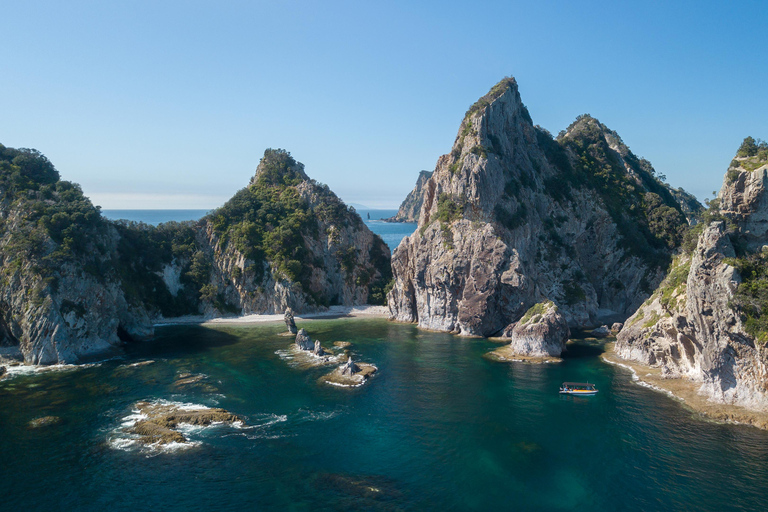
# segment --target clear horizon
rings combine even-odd
[[[647,158],[673,187],[683,187],[703,201],[720,188],[727,166],[744,137],[768,138],[767,101],[763,86],[768,77],[760,58],[768,48],[764,35],[768,11],[761,2],[687,2],[620,5],[613,2],[485,2],[470,6],[456,2],[391,2],[384,4],[288,1],[276,3],[145,2],[113,3],[32,1],[3,7],[6,78],[0,85],[0,103],[5,121],[0,127],[0,143],[12,147],[34,147],[50,158],[64,179],[79,183],[87,196],[105,209],[213,209],[247,184],[266,147],[283,147],[306,166],[306,174],[334,190],[346,203],[362,203],[374,209],[395,209],[413,187],[420,170],[433,170],[438,157],[449,152],[465,110],[504,76],[516,76],[523,99],[535,122],[556,135],[580,114],[589,113],[617,132],[636,155]]]

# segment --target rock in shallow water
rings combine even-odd
[[[536,357],[559,356],[563,352],[570,333],[566,319],[559,311],[557,306],[552,301],[546,301],[535,305],[529,309],[518,323],[508,326],[505,330],[503,336],[511,338],[510,348],[517,354]]]
[[[306,330],[302,328],[302,329],[298,331],[295,341],[296,344],[299,349],[307,351],[311,351],[314,349],[314,345]]]
[[[207,426],[213,423],[226,423],[230,424],[241,421],[239,417],[224,409],[218,408],[213,409],[204,407],[197,408],[183,407],[173,404],[154,403],[142,401],[137,403],[134,408],[147,417],[137,422],[129,431],[140,436],[138,441],[144,444],[166,444],[174,442],[183,443],[188,441],[185,436],[175,429],[182,424],[201,426]]]
[[[28,423],[29,428],[34,429],[50,426],[58,425],[64,422],[60,417],[54,416],[46,416],[34,419]]]
[[[298,332],[297,328],[291,308],[286,308],[284,315],[284,319],[288,332],[292,334],[297,334]]]

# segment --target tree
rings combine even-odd
[[[737,152],[737,156],[744,157],[755,156],[758,151],[758,145],[754,138],[750,136],[747,136],[742,143]]]

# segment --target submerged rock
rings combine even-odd
[[[202,426],[207,426],[213,423],[233,423],[241,421],[239,417],[221,408],[212,409],[203,407],[197,408],[182,407],[175,404],[154,403],[142,401],[137,403],[135,407],[146,418],[139,421],[129,429],[130,432],[139,436],[139,442],[146,444],[166,444],[174,442],[183,443],[189,441],[182,433],[175,429],[182,424]]]
[[[529,309],[520,321],[507,327],[502,336],[511,338],[510,348],[515,353],[526,356],[539,357],[558,357],[563,352],[570,333],[567,322],[565,318],[554,303],[549,300],[535,305]]]
[[[284,319],[288,332],[294,335],[298,333],[297,327],[295,323],[294,317],[291,308],[286,308],[284,315]]]
[[[58,425],[64,422],[60,417],[54,416],[45,416],[31,420],[28,425],[30,429],[35,429],[50,426]]]

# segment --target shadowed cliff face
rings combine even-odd
[[[736,158],[727,174],[713,209],[697,229],[700,233],[692,253],[678,256],[665,279],[652,295],[627,322],[617,338],[616,351],[621,357],[660,368],[663,375],[672,378],[686,378],[701,384],[700,392],[715,402],[734,404],[757,410],[768,411],[768,351],[765,344],[764,291],[766,260],[762,249],[768,242],[765,220],[768,216],[768,195],[766,191],[766,164],[750,171],[742,167],[744,159]]]
[[[387,299],[393,319],[418,323],[422,327],[469,335],[492,336],[519,319],[532,304],[552,299],[571,326],[589,326],[604,320],[625,318],[641,304],[661,278],[688,224],[667,187],[655,178],[651,164],[634,156],[616,134],[589,116],[582,116],[556,140],[533,123],[519,96],[515,79],[505,79],[468,110],[450,153],[439,158],[433,176],[426,182],[418,230],[395,250],[392,262],[395,284]]]

